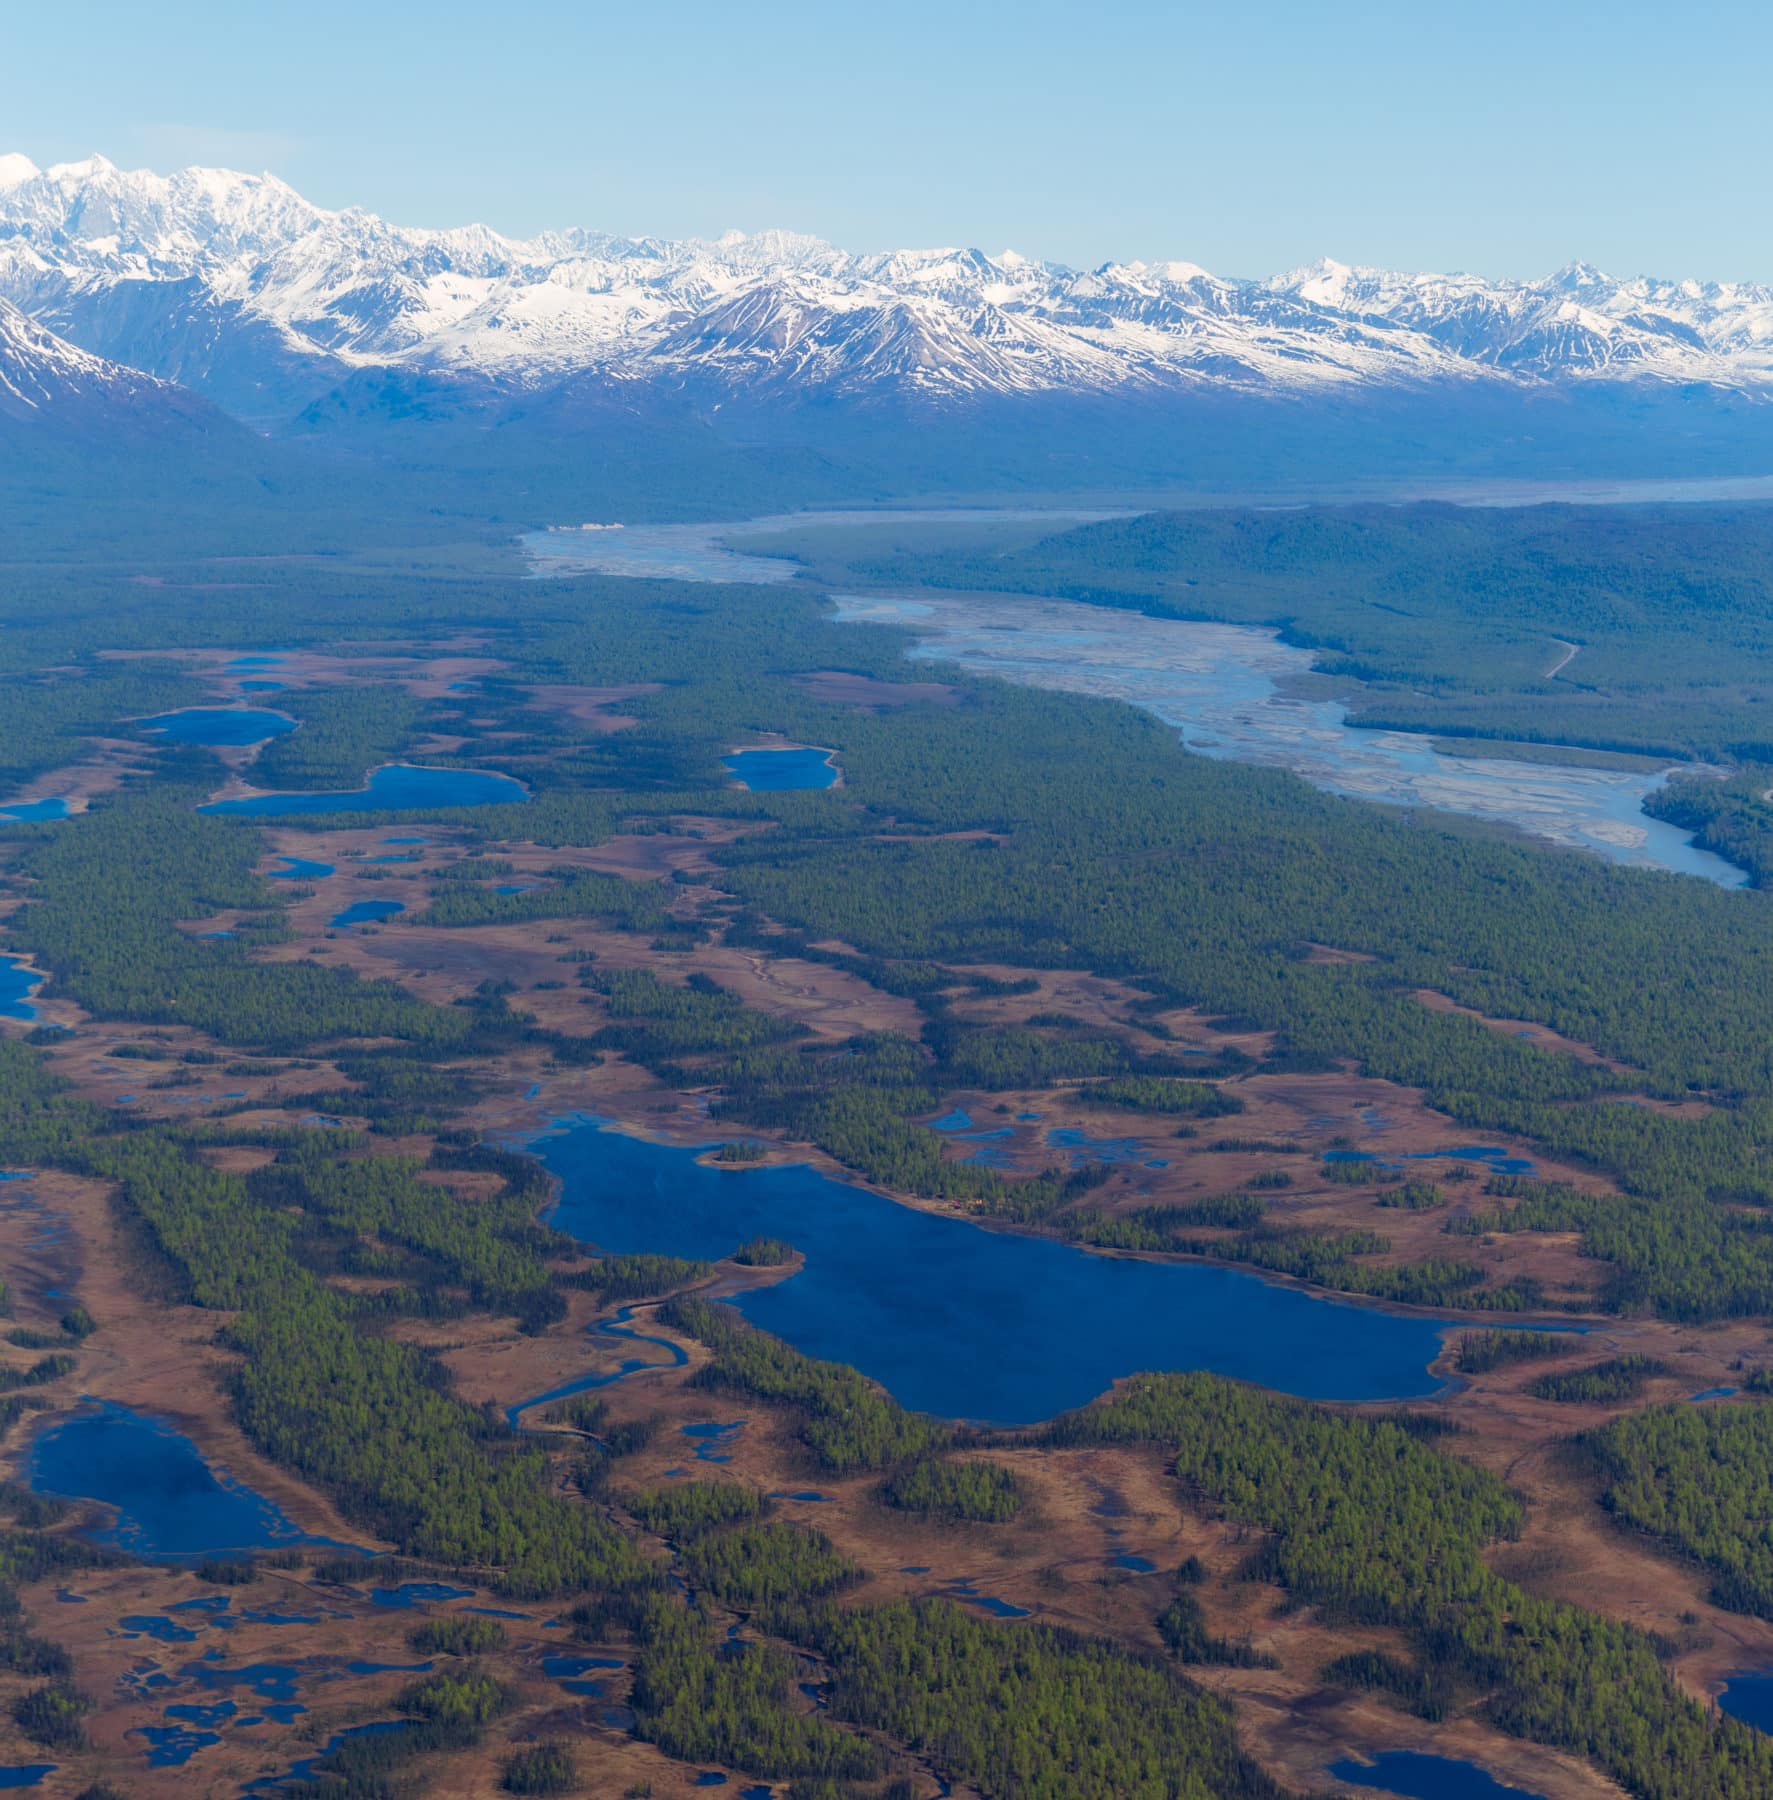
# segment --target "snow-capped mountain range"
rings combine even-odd
[[[63,436],[99,425],[115,439],[123,432],[138,437],[168,428],[237,431],[219,412],[179,387],[81,349],[55,335],[10,303],[0,298],[0,424],[42,426]]]
[[[1579,263],[1537,283],[1354,269],[1326,261],[1267,280],[1224,280],[1186,262],[1113,264],[1086,272],[1018,256],[957,249],[855,254],[791,232],[731,233],[715,241],[619,238],[577,228],[514,241],[479,225],[444,231],[402,229],[362,210],[323,211],[276,178],[194,167],[169,175],[119,169],[100,157],[43,169],[13,154],[0,157],[0,297],[80,350],[187,387],[261,424],[283,420],[365,369],[387,368],[521,393],[591,376],[618,393],[644,383],[718,402],[727,396],[954,401],[997,396],[1252,392],[1278,396],[1446,386],[1551,390],[1601,382],[1684,386],[1773,400],[1773,288],[1714,282],[1614,279]]]

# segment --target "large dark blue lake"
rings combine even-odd
[[[297,721],[282,712],[241,708],[191,708],[139,721],[144,730],[170,741],[210,746],[238,747],[255,744],[296,729]]]
[[[93,1536],[141,1557],[175,1559],[228,1551],[327,1541],[308,1538],[272,1501],[244,1486],[219,1478],[188,1437],[163,1421],[110,1402],[101,1402],[50,1427],[34,1443],[26,1472],[33,1491],[99,1502],[117,1511],[116,1523]]]
[[[1414,1800],[1544,1800],[1529,1790],[1501,1784],[1479,1766],[1466,1761],[1413,1752],[1394,1751],[1379,1754],[1371,1765],[1347,1760],[1332,1765],[1329,1772],[1336,1780]]]
[[[765,792],[828,788],[836,783],[839,772],[829,751],[808,747],[763,748],[738,751],[723,759],[723,764],[741,785],[752,791]]]
[[[467,807],[525,801],[529,798],[527,787],[515,779],[487,771],[429,768],[394,764],[375,769],[364,789],[338,792],[296,793],[266,793],[208,803],[198,809],[205,813],[250,816]]]
[[[1162,1264],[1100,1255],[916,1210],[800,1166],[731,1170],[698,1163],[695,1150],[649,1142],[587,1121],[565,1121],[530,1145],[562,1184],[552,1224],[609,1252],[651,1251],[718,1259],[752,1236],[780,1236],[805,1254],[805,1269],[777,1285],[745,1291],[735,1302],[748,1318],[807,1353],[858,1366],[910,1407],[944,1416],[1011,1424],[1035,1421],[1092,1399],[1119,1377],[1141,1370],[1207,1369],[1313,1399],[1361,1400],[1425,1394],[1438,1387],[1427,1367],[1441,1350],[1441,1322],[1333,1300],[1205,1264]]]

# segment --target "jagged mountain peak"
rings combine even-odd
[[[0,416],[62,433],[96,422],[113,427],[130,419],[180,416],[189,420],[207,409],[173,385],[91,353],[64,340],[4,299],[0,299]]]

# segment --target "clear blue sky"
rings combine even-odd
[[[359,204],[409,225],[485,222],[516,234],[565,223],[673,235],[786,225],[856,248],[965,243],[1089,264],[1112,258],[1186,257],[1226,274],[1265,274],[1328,254],[1347,261],[1531,276],[1581,257],[1617,272],[1773,280],[1773,126],[1765,88],[1773,62],[1773,5],[1552,0],[1447,6],[1435,0],[1219,0],[1219,4],[962,0],[847,6],[840,0],[663,0],[613,7],[594,0],[433,0],[425,5],[333,0],[63,0],[6,9],[0,143],[46,163],[100,151],[123,165],[169,168],[195,161],[274,170],[324,206]]]

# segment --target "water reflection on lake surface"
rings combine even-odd
[[[297,721],[281,712],[240,708],[191,708],[138,721],[142,729],[170,741],[215,747],[245,747],[295,730]]]
[[[1692,844],[1688,834],[1642,813],[1642,799],[1665,780],[1665,773],[1557,766],[1492,757],[1440,754],[1422,734],[1351,728],[1341,702],[1292,697],[1279,684],[1310,671],[1313,653],[1284,644],[1273,632],[1243,626],[1163,619],[1076,603],[1013,595],[939,596],[834,595],[840,620],[905,626],[919,635],[912,657],[952,661],[967,670],[1037,687],[1128,700],[1176,727],[1185,745],[1201,754],[1288,768],[1327,790],[1359,798],[1459,812],[1513,826],[1564,846],[1595,851],[1616,861],[1694,874],[1728,887],[1745,883],[1743,871]]]
[[[163,1421],[108,1401],[54,1423],[38,1437],[30,1452],[26,1480],[33,1491],[99,1502],[116,1510],[117,1523],[93,1536],[146,1559],[196,1557],[220,1552],[330,1541],[306,1537],[275,1503],[243,1485],[220,1478],[187,1437]]]
[[[835,784],[839,775],[832,752],[814,747],[746,749],[723,758],[723,765],[742,786],[752,791],[769,792],[827,788]]]
[[[1093,1254],[1046,1239],[988,1230],[963,1220],[919,1211],[799,1165],[730,1170],[697,1162],[695,1149],[648,1142],[585,1120],[568,1120],[530,1145],[562,1184],[549,1223],[604,1250],[719,1258],[756,1236],[777,1236],[805,1254],[805,1268],[782,1282],[744,1291],[733,1302],[751,1321],[811,1355],[855,1365],[911,1407],[944,1416],[1026,1424],[1088,1401],[1125,1375],[1141,1370],[1208,1369],[1309,1398],[1357,1400],[1423,1395],[1438,1387],[1427,1366],[1440,1352],[1443,1323],[1338,1301],[1206,1264],[1163,1264]]]

